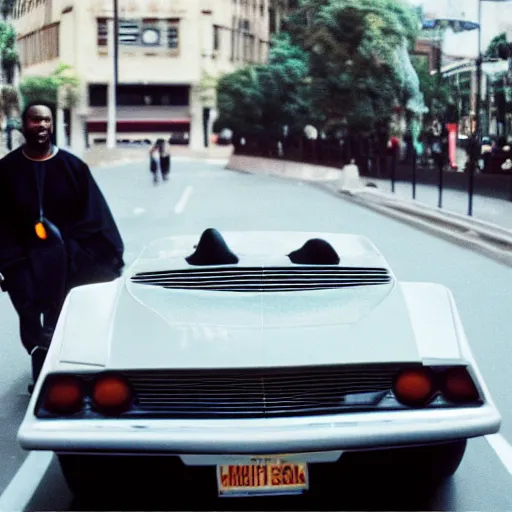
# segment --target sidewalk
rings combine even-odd
[[[438,198],[439,196],[438,187],[433,185],[417,184],[416,189],[416,200],[412,200],[412,184],[404,182],[395,182],[395,194],[391,190],[391,184],[390,180],[386,180],[362,177],[361,182],[365,185],[368,183],[373,183],[377,185],[377,190],[382,193],[389,195],[390,198],[395,197],[399,199],[408,200],[412,203],[422,206],[422,204],[433,207],[438,207]],[[512,202],[501,199],[475,194],[473,197],[473,217],[512,230]],[[442,207],[441,212],[445,210],[463,215],[467,215],[468,209],[468,193],[464,191],[449,189],[443,189],[442,194]]]
[[[121,165],[126,163],[141,162],[146,163],[149,167],[149,153],[150,147],[146,145],[120,145],[112,150],[103,145],[96,145],[86,150],[83,158],[90,167],[94,168]],[[220,160],[227,161],[230,157],[233,150],[232,146],[211,146],[201,151],[193,151],[187,146],[171,146],[171,153],[172,157],[181,157],[192,158],[200,160]]]

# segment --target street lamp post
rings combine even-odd
[[[108,116],[107,139],[107,146],[110,150],[116,147],[117,132],[117,122],[116,115],[118,80],[118,45],[119,41],[118,32],[118,0],[113,0],[113,20],[108,20],[109,55],[113,55],[113,69],[112,80],[108,87]]]

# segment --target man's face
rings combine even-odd
[[[45,106],[32,106],[27,113],[27,114],[24,126],[24,134],[29,146],[41,148],[49,145],[52,132],[53,132],[53,120],[51,110]]]

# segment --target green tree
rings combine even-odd
[[[357,132],[372,132],[377,125],[387,124],[392,115],[393,107],[399,104],[406,104],[415,87],[403,57],[414,44],[418,31],[418,16],[410,5],[399,0],[303,0],[300,6],[288,19],[286,25],[292,34],[295,42],[309,53],[312,99],[315,109],[323,114],[325,128],[343,126]]]
[[[19,109],[19,96],[18,92],[12,85],[14,81],[15,70],[19,67],[19,59],[16,47],[16,33],[13,26],[6,21],[0,22],[0,72],[2,75],[2,83],[8,85],[2,85],[0,93],[1,97],[2,116],[7,118],[8,125],[12,125],[12,120],[15,115],[16,110]],[[3,2],[1,6],[4,21],[8,14],[3,11],[6,6],[6,2]]]
[[[15,70],[19,65],[19,58],[16,47],[16,33],[14,28],[11,24],[4,22],[0,22],[0,52],[1,66],[5,79],[8,84],[12,84],[14,80],[14,74]]]
[[[59,105],[64,108],[69,108],[75,106],[79,99],[78,88],[80,82],[69,65],[61,64],[51,76],[34,76],[26,77],[20,84],[20,89],[24,105],[33,101],[41,101],[49,103],[53,105]]]
[[[309,70],[307,53],[300,47],[292,44],[289,34],[283,33],[273,39],[267,65],[257,67],[258,86],[263,99],[261,123],[267,135],[273,139],[279,139],[283,133],[283,127],[287,126],[290,134],[301,131],[311,118],[310,88],[308,78]]]
[[[452,91],[445,81],[439,83],[437,75],[431,75],[428,60],[420,56],[412,56],[412,62],[419,79],[420,88],[424,96],[425,103],[429,111],[428,117],[443,116],[452,98]]]
[[[306,52],[298,46],[292,45],[289,35],[282,34],[273,39],[268,62],[264,65],[247,66],[220,78],[217,87],[217,103],[219,114],[215,129],[230,128],[235,133],[235,137],[265,136],[274,140],[282,137],[284,127],[287,126],[290,133],[301,130],[310,117],[310,105],[308,101],[308,57]]]
[[[492,39],[488,46],[484,55],[487,58],[496,59],[500,58],[499,52],[500,48],[508,44],[505,31]]]
[[[256,135],[262,130],[259,124],[261,117],[261,107],[263,102],[261,93],[258,87],[256,76],[256,70],[252,67],[248,66],[239,69],[220,78],[217,87],[217,104],[219,116],[215,125],[215,131],[219,131],[224,128],[228,128],[234,132],[235,137]]]
[[[224,77],[218,83],[218,98],[219,118],[216,128],[229,127],[237,134],[248,136],[263,134],[275,140],[283,135],[283,126],[288,126],[290,132],[301,132],[306,124],[313,124],[322,131],[336,130],[341,127],[347,128],[353,133],[370,133],[387,126],[396,106],[402,105],[416,115],[423,113],[424,105],[417,74],[410,60],[408,51],[413,46],[419,30],[419,21],[416,11],[400,0],[303,0],[285,22],[286,32],[273,39],[268,64],[242,68]]]

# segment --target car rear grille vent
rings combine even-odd
[[[298,416],[349,412],[361,407],[372,408],[389,393],[399,368],[394,365],[354,366],[336,366],[308,368],[283,368],[259,370],[190,370],[130,371],[122,372],[132,385],[137,397],[137,410],[129,414],[168,418],[244,418]]]
[[[133,283],[156,286],[170,289],[224,291],[237,292],[280,292],[333,289],[358,286],[382,285],[391,282],[391,276],[387,270],[382,268],[337,267],[329,266],[303,266],[299,267],[283,267],[265,268],[253,267],[245,268],[235,267],[191,269],[172,271],[144,272],[135,274],[131,279]]]

